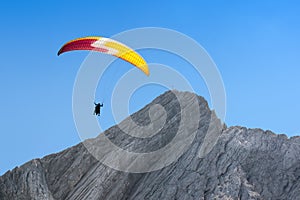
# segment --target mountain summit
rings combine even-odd
[[[293,137],[289,139],[284,135],[279,135],[259,129],[249,129],[242,127],[226,127],[209,108],[204,98],[188,92],[168,91],[155,99],[149,104],[117,125],[110,128],[96,138],[90,139],[56,154],[50,155],[40,159],[35,159],[0,176],[0,200],[15,199],[21,200],[30,199],[46,200],[51,199],[150,199],[273,199],[300,199],[300,137]]]

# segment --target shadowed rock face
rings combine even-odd
[[[0,199],[40,199],[152,199],[296,199],[300,199],[300,137],[294,137],[289,139],[284,135],[276,135],[271,132],[258,129],[249,129],[241,127],[233,127],[227,128],[221,124],[213,112],[209,110],[207,103],[202,97],[196,97],[200,110],[200,114],[190,113],[190,126],[197,124],[197,129],[187,128],[191,135],[195,132],[195,138],[186,150],[176,161],[165,167],[156,171],[141,173],[133,173],[118,171],[103,164],[91,155],[83,143],[77,145],[58,153],[47,156],[41,159],[35,159],[0,176]],[[132,119],[138,124],[145,126],[151,123],[148,111],[153,104],[160,104],[166,111],[165,116],[166,122],[161,130],[156,134],[147,138],[138,138],[124,133],[117,125],[104,132],[105,136],[110,139],[112,143],[129,151],[143,153],[152,152],[164,147],[173,140],[178,130],[182,116],[180,113],[186,109],[193,94],[186,92],[169,91],[156,98],[154,101],[138,112],[132,115]],[[187,103],[186,107],[181,107],[178,102],[177,95],[185,99]],[[87,141],[91,143],[97,144],[98,140],[97,138]],[[213,137],[207,137],[207,135],[218,136],[216,141]],[[127,120],[122,122],[125,128]]]

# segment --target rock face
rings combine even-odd
[[[129,118],[124,120],[120,126],[114,126],[100,135],[110,139],[113,144],[131,152],[137,152],[141,154],[149,152],[156,152],[173,141],[180,130],[180,122],[183,117],[188,117],[187,128],[183,131],[190,135],[194,134],[193,139],[186,149],[175,160],[154,171],[138,173],[133,173],[128,170],[119,171],[100,162],[86,149],[86,144],[98,144],[100,136],[86,141],[56,154],[49,155],[41,159],[35,159],[0,176],[0,200],[13,199],[104,199],[230,199],[300,199],[300,137],[294,137],[289,139],[284,135],[277,135],[269,131],[264,131],[260,129],[249,129],[242,127],[228,127],[222,125],[213,112],[209,109],[206,101],[201,96],[196,98],[201,113],[188,111],[191,99],[195,98],[193,94],[186,92],[169,91],[158,97],[151,103],[141,110],[131,116],[136,123],[142,126],[148,126],[149,130],[157,125],[154,121],[152,126],[148,110],[156,119],[164,118],[165,122],[158,133],[145,138],[131,136],[138,134],[137,130],[129,125]],[[169,153],[158,158],[153,162],[144,162],[141,166],[154,166],[173,156]],[[154,109],[149,109],[155,104],[161,105],[165,110],[164,114]],[[121,161],[119,156],[108,157],[104,159],[112,159],[114,164]],[[178,97],[185,99],[186,105],[179,104]],[[135,134],[128,135],[124,131],[125,129]]]

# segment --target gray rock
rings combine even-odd
[[[249,129],[242,127],[232,127],[226,128],[209,108],[207,102],[201,97],[197,96],[195,101],[199,104],[200,114],[189,109],[195,99],[194,95],[188,92],[169,91],[158,97],[148,105],[117,126],[112,127],[96,138],[91,139],[56,154],[33,160],[4,174],[0,179],[0,199],[73,199],[147,199],[247,199],[300,199],[300,137],[293,137],[289,139],[284,135],[277,135],[271,132],[258,129]],[[133,159],[132,164],[139,164],[143,167],[148,166],[155,168],[158,163],[176,158],[174,162],[168,163],[161,169],[149,172],[135,173],[119,171],[107,166],[100,162],[88,151],[87,144],[104,146],[100,150],[105,152],[106,143],[102,145],[100,138],[105,135],[115,145],[130,152],[136,152],[140,154],[157,151],[167,146],[175,138],[179,130],[195,136],[186,150],[178,157],[172,157],[172,152],[168,152],[160,157],[153,157],[152,162],[136,163]],[[131,119],[137,124],[146,127],[149,132],[162,125],[158,120],[164,118],[166,121],[156,134],[149,134],[143,138],[138,137],[142,129],[133,125]],[[115,156],[112,152],[107,152],[104,159],[109,159],[116,163],[122,164],[122,157]],[[180,123],[184,117],[188,117],[186,129],[181,130]],[[161,112],[154,104],[160,104],[166,111]],[[186,103],[180,106],[179,99],[184,98]],[[151,118],[155,120],[151,124]],[[130,136],[127,132],[133,133]]]

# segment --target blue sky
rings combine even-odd
[[[2,1],[0,9],[0,30],[1,52],[0,83],[1,98],[0,102],[1,116],[0,174],[34,158],[39,158],[51,153],[57,152],[80,142],[73,120],[72,109],[72,91],[77,71],[88,52],[71,53],[58,58],[56,54],[63,43],[74,38],[90,35],[110,36],[129,29],[151,26],[169,28],[183,33],[193,38],[205,48],[217,65],[224,81],[227,97],[227,113],[225,122],[228,126],[239,125],[254,128],[258,127],[291,136],[300,134],[299,119],[300,83],[299,79],[300,73],[300,3],[295,1],[151,1],[46,1]],[[136,102],[135,106],[130,105],[134,112],[162,92],[162,88],[148,86],[138,91],[131,102]],[[151,53],[140,51],[146,59],[151,59]],[[161,54],[158,58],[164,59],[172,60],[169,55]],[[207,98],[207,91],[197,93]]]

